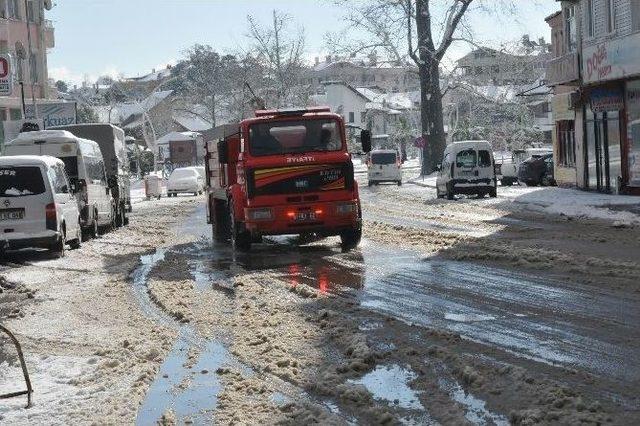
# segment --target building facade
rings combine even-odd
[[[24,87],[25,100],[30,105],[33,100],[45,99],[49,98],[50,90],[48,78],[47,51],[55,46],[54,28],[51,22],[45,19],[45,10],[51,9],[53,3],[49,0],[0,0],[0,52],[10,54],[13,60],[14,72],[14,85],[12,94],[8,97],[0,97],[0,121],[12,121],[24,119],[21,96],[21,86]],[[2,134],[0,140],[4,140],[4,134]],[[4,126],[0,125],[0,133]]]
[[[555,58],[551,61],[547,74],[548,84],[554,88],[553,112],[555,124],[554,144],[556,156],[556,170],[559,183],[602,192],[640,194],[640,48],[640,2],[636,0],[578,0],[561,2],[562,10],[546,19],[552,29]]]
[[[395,93],[419,90],[420,84],[416,66],[407,65],[394,65],[386,63],[379,63],[374,56],[366,60],[344,59],[328,56],[323,63],[317,57],[315,63],[303,76],[301,83],[312,87],[314,91],[321,93],[324,88],[324,83],[332,81],[342,81],[356,87],[378,88],[390,93]]]

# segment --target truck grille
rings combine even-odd
[[[353,188],[353,167],[351,163],[345,164],[309,165],[294,166],[253,170],[247,174],[247,185],[249,197],[269,195],[277,195],[292,194],[289,202],[304,202],[317,201],[318,195],[311,196],[295,195],[313,192],[326,192]]]

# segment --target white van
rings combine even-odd
[[[368,165],[368,186],[376,185],[382,182],[390,182],[397,183],[398,186],[402,185],[402,160],[399,152],[395,150],[374,150],[369,154]]]
[[[446,197],[451,200],[457,194],[474,194],[482,197],[488,194],[493,198],[497,196],[497,180],[495,170],[495,163],[490,143],[486,141],[462,141],[450,144],[445,150],[442,162],[439,166],[436,184],[438,198]]]
[[[82,238],[78,206],[66,174],[64,164],[61,160],[47,156],[12,156],[0,158],[0,251],[32,247],[50,249],[59,257],[64,256],[66,243],[69,243],[72,248],[80,248]]]
[[[81,217],[82,228],[92,236],[97,236],[100,228],[104,229],[113,226],[115,217],[115,207],[107,181],[103,158],[99,146],[96,142],[79,138],[67,131],[59,130],[46,130],[21,133],[18,138],[8,143],[5,147],[5,155],[47,155],[55,157],[63,161],[72,186],[77,189],[77,199]]]

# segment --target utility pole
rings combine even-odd
[[[35,86],[34,71],[37,72],[37,68],[36,70],[33,69],[35,64],[37,60],[32,61],[33,54],[32,49],[31,25],[30,21],[28,4],[28,0],[24,0],[25,10],[25,17],[27,29],[28,49],[29,76],[30,80],[32,102],[33,112],[33,118],[37,120],[37,111],[35,95]],[[34,13],[32,13],[32,18],[34,18]]]

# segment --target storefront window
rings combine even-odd
[[[640,80],[627,83],[627,110],[628,116],[627,120],[628,126],[628,135],[629,147],[628,164],[629,186],[640,187]]]

